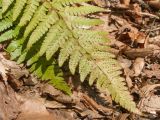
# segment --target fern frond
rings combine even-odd
[[[54,61],[45,61],[47,60],[43,58],[45,57],[43,57],[39,59],[39,61],[33,64],[30,70],[32,71],[30,72],[34,72],[38,77],[42,77],[42,80],[49,80],[49,83],[53,85],[54,87],[63,91],[70,95],[71,94],[71,90],[69,86],[67,85],[62,76],[63,76],[62,72],[60,71],[56,71],[59,73],[57,74],[54,72],[59,69],[58,66],[57,67]]]
[[[41,0],[28,0],[27,3],[27,5],[24,11],[24,13],[20,21],[19,26],[23,26],[27,24],[28,21],[30,21],[33,15],[37,9]]]
[[[15,1],[13,0],[2,0],[2,13],[5,13],[13,2]]]
[[[16,2],[13,9],[13,21],[16,21],[18,17],[21,13],[27,1],[28,0],[16,0]]]
[[[87,6],[73,7],[66,7],[64,11],[65,14],[71,16],[79,16],[86,15],[97,12],[104,12],[104,9],[102,8],[90,5],[85,5]]]
[[[76,68],[77,67],[82,55],[79,50],[76,50],[79,48],[75,48],[77,49],[71,54],[69,61],[69,68],[72,74],[75,74]]]
[[[46,56],[47,60],[51,59],[51,58],[55,53],[62,45],[63,47],[67,39],[69,39],[69,38],[71,35],[70,31],[65,28],[64,29],[66,30],[62,31],[62,33],[57,36],[57,39],[53,40],[49,46],[48,47],[48,48],[46,52]]]
[[[15,60],[21,55],[22,51],[22,46],[19,46],[19,47],[15,49],[15,50],[10,53],[11,59],[11,60]]]
[[[49,13],[44,20],[44,21],[41,22],[34,31],[29,39],[27,46],[27,48],[31,48],[33,44],[37,42],[48,30],[55,22],[59,19],[57,15],[54,11],[53,11]]]
[[[71,54],[75,48],[74,41],[73,43],[74,39],[71,40],[65,43],[63,48],[61,49],[58,60],[59,62],[59,63],[60,68],[63,64],[68,58]]]
[[[19,40],[14,40],[9,44],[7,48],[7,52],[11,53],[12,52],[16,50],[20,45],[21,47],[22,42],[21,39]]]
[[[9,40],[13,38],[13,32],[14,31],[11,30],[7,31],[1,34],[0,37],[0,42],[3,42]]]
[[[92,64],[89,60],[88,61],[86,57],[82,57],[81,61],[80,59],[79,68],[80,78],[81,82],[83,82],[88,74],[89,74],[92,68]]]
[[[108,45],[109,41],[105,32],[101,31],[97,31],[92,29],[95,25],[99,25],[103,22],[98,19],[92,18],[88,18],[89,14],[97,12],[104,12],[105,9],[95,6],[81,3],[90,1],[92,0],[55,0],[51,1],[31,0],[27,0],[27,6],[25,5],[26,0],[21,1],[17,0],[14,8],[14,15],[13,19],[15,20],[20,16],[20,22],[18,28],[16,22],[13,23],[16,27],[14,31],[15,40],[8,47],[8,52],[9,50],[13,60],[18,58],[19,63],[26,61],[31,71],[44,80],[49,80],[55,87],[64,91],[70,91],[68,86],[62,78],[61,72],[57,72],[60,74],[56,74],[55,69],[56,64],[54,62],[54,55],[56,52],[59,53],[58,60],[59,66],[63,65],[65,61],[69,60],[69,69],[73,75],[78,67],[80,75],[80,79],[82,82],[87,78],[89,78],[89,83],[91,86],[95,82],[98,89],[109,90],[113,99],[123,107],[130,111],[135,113],[140,114],[125,84],[125,80],[121,76],[121,68],[116,60],[114,55],[109,52],[110,47]],[[7,34],[7,30],[11,28],[10,24],[5,23],[5,25],[0,30]],[[4,8],[7,10],[8,8],[13,2],[13,0],[6,0],[11,2],[6,4]],[[10,13],[7,11],[7,14],[5,14],[5,18],[7,18]],[[15,11],[19,11],[16,14]]]
[[[59,35],[59,34],[62,30],[63,27],[59,26],[61,25],[61,21],[60,20],[58,24],[57,22],[57,24],[52,26],[49,30],[44,40],[44,42],[43,42],[39,52],[39,56],[42,56],[47,50],[49,45],[53,43],[51,42],[55,42],[53,41],[57,39],[57,35]]]
[[[24,32],[24,38],[26,38],[36,27],[43,18],[45,18],[46,14],[46,12],[49,10],[46,8],[50,8],[48,7],[50,6],[48,2],[44,2],[38,9],[35,13],[35,14],[31,20],[26,28],[26,30]]]
[[[77,3],[81,3],[91,1],[93,0],[54,0],[53,2],[53,6],[55,4],[59,4],[63,6],[66,6]]]
[[[10,18],[5,18],[1,20],[0,23],[0,32],[1,32],[11,27],[12,27],[12,20],[11,22]]]
[[[104,22],[99,19],[93,19],[80,17],[72,16],[68,19],[71,19],[69,20],[72,24],[72,27],[75,28],[81,28],[86,27],[84,28],[88,27],[92,27],[97,25],[104,24],[102,23]]]

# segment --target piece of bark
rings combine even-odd
[[[10,86],[7,86],[8,89],[6,89],[6,87],[3,82],[0,82],[0,120],[11,120],[16,119],[17,116],[19,112],[19,103],[16,98],[15,94],[13,90]]]
[[[29,99],[24,102],[21,106],[21,112],[18,117],[17,120],[45,120],[43,119],[50,120],[55,120],[54,116],[49,113],[46,108],[44,104],[43,105],[43,100],[40,100],[36,98],[32,98],[34,99]]]

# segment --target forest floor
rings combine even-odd
[[[7,54],[4,50],[1,44],[0,63],[0,71],[1,75],[0,86],[0,120],[160,120],[160,11],[159,13],[160,4],[159,0],[95,0],[95,4],[106,9],[105,13],[94,14],[94,16],[103,20],[106,23],[93,29],[101,29],[107,32],[108,36],[111,41],[111,52],[115,54],[123,69],[123,77],[125,77],[127,85],[139,109],[145,113],[145,116],[141,116],[131,113],[124,109],[114,102],[112,100],[109,93],[98,91],[95,86],[90,87],[87,82],[82,84],[77,80],[79,80],[78,76],[67,75],[66,80],[72,88],[73,94],[68,96],[47,83],[41,82],[33,75],[29,73],[23,65],[17,65],[16,62],[8,60]]]

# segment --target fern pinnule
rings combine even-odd
[[[2,0],[2,7],[3,5],[2,9],[2,13],[5,13],[13,2],[15,1],[13,0]]]
[[[46,12],[49,10],[46,8],[50,8],[48,7],[50,6],[48,2],[44,2],[41,6],[40,5],[37,11],[36,11],[33,17],[27,26],[24,32],[24,38],[26,38],[36,27],[39,23],[41,21],[43,20],[41,19],[44,19],[46,15]]]
[[[79,67],[80,79],[82,83],[90,72],[92,68],[92,63],[89,59],[88,61],[86,57],[82,57],[82,58],[79,63]]]
[[[13,21],[16,21],[18,17],[21,13],[21,12],[23,9],[27,1],[28,0],[16,0],[16,2],[13,9]]]
[[[63,76],[63,75],[62,71],[57,71],[58,73],[57,75],[54,71],[56,70],[54,69],[58,70],[59,67],[56,64],[54,60],[47,61],[44,57],[39,58],[37,55],[38,58],[36,59],[39,59],[38,62],[35,63],[31,66],[30,71],[33,72],[39,76],[37,77],[41,77],[43,81],[44,80],[49,80],[49,83],[53,85],[54,87],[63,91],[70,95],[71,94],[71,90],[70,88],[64,80],[62,76]]]
[[[73,43],[74,39],[71,38],[71,40],[66,42],[64,45],[64,46],[60,51],[60,52],[59,56],[58,61],[60,68],[63,64],[68,58],[71,54],[71,52],[72,54],[75,48],[74,41]]]
[[[24,13],[20,21],[19,26],[23,26],[27,24],[28,21],[30,21],[33,15],[37,9],[41,0],[28,0],[27,3],[27,5],[24,11]]]
[[[21,43],[21,39],[19,40],[14,40],[9,44],[7,48],[7,52],[11,53],[12,52],[14,51],[20,46],[22,42]]]
[[[82,55],[78,49],[77,51],[78,47],[77,45],[76,48],[72,54],[71,55],[69,61],[69,68],[72,74],[75,74],[76,68],[77,67]]]
[[[22,51],[22,46],[18,46],[14,51],[10,52],[11,60],[15,60],[21,55]]]
[[[64,11],[65,14],[69,16],[79,16],[86,15],[97,12],[102,12],[103,11],[104,13],[104,9],[102,8],[90,5],[86,5],[88,6],[73,7],[66,7]]]
[[[14,31],[10,30],[8,31],[7,31],[1,34],[0,37],[0,42],[5,42],[3,41],[9,40],[13,38],[13,32]]]
[[[11,27],[12,27],[13,24],[12,23],[10,19],[9,18],[5,18],[5,19],[0,20],[0,32],[1,32]]]
[[[99,79],[100,74],[99,73],[99,69],[93,66],[93,70],[92,68],[91,72],[88,82],[89,80],[89,85],[93,85],[93,84],[97,79],[98,77]]]
[[[61,32],[63,33],[60,33],[57,37],[57,39],[53,40],[49,46],[48,47],[47,51],[46,52],[46,56],[47,60],[51,59],[51,58],[55,53],[61,46],[65,46],[64,45],[66,41],[66,40],[70,38],[70,34],[72,34],[68,31],[70,30],[65,29],[65,30]]]
[[[38,61],[39,57],[39,55],[37,54],[35,55],[33,55],[27,62],[27,66],[30,66],[34,63]]]
[[[80,17],[74,16],[72,16],[69,18],[71,23],[72,23],[72,27],[74,28],[78,28],[81,27],[79,28],[84,27],[92,27],[97,25],[104,24],[102,23],[104,22],[99,19],[93,19]]]
[[[57,24],[52,26],[49,30],[45,38],[44,37],[44,42],[43,42],[39,52],[39,56],[42,56],[47,50],[49,45],[53,43],[51,42],[55,42],[53,41],[57,39],[57,34],[58,36],[59,32],[63,31],[62,30],[61,26],[59,24],[61,23],[60,20],[58,24],[57,22]]]
[[[29,39],[27,44],[27,48],[31,48],[33,44],[37,42],[48,30],[55,22],[59,19],[57,14],[53,11],[52,10],[40,24],[39,22],[39,24],[35,30],[34,30]]]
[[[66,1],[62,0],[54,0],[53,2],[53,6],[56,2],[56,4],[60,4],[61,5],[66,6],[77,3],[81,3],[91,1],[93,0],[64,0]]]

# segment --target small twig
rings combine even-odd
[[[98,110],[100,112],[107,113],[108,115],[112,113],[112,109],[110,109],[98,104],[92,99],[88,96],[84,94],[82,94],[83,99],[91,106],[96,110]]]
[[[129,10],[127,10],[127,12],[132,13],[136,13],[141,15],[150,17],[158,19],[160,19],[160,17],[159,16],[148,13],[144,12],[136,12]]]

